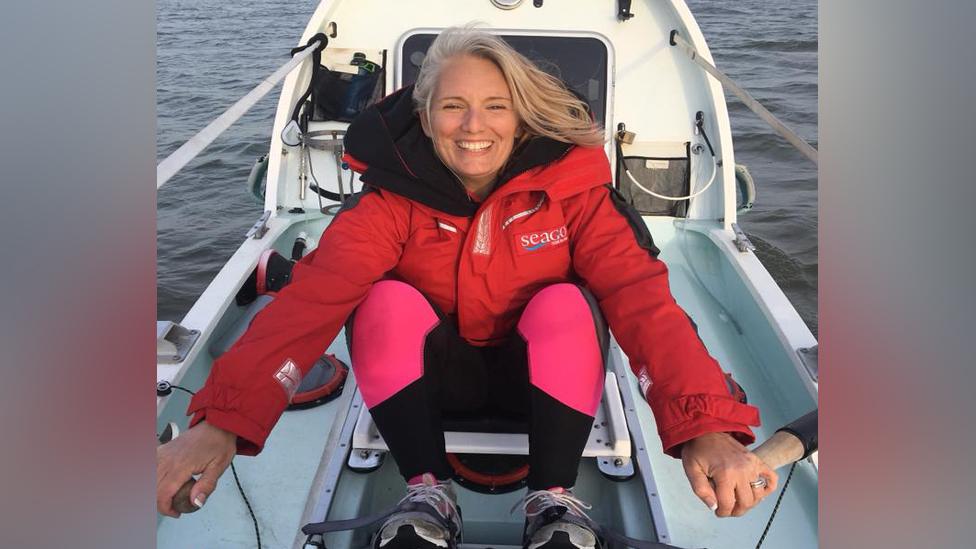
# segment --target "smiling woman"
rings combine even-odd
[[[492,189],[497,175],[509,158],[517,140],[523,132],[520,128],[521,123],[515,112],[508,86],[500,69],[490,60],[467,55],[451,59],[445,64],[428,109],[421,112],[421,120],[425,134],[432,139],[437,156],[459,179],[466,189],[480,201],[484,199]]]
[[[289,282],[229,350],[215,360],[207,382],[190,403],[192,429],[160,449],[158,502],[163,513],[172,515],[171,496],[192,473],[204,471],[190,501],[204,502],[235,451],[257,454],[296,391],[291,379],[304,376],[344,325],[359,392],[409,489],[406,496],[376,533],[374,548],[457,548],[462,524],[445,449],[444,423],[458,417],[505,418],[525,424],[529,437],[524,546],[547,549],[594,549],[598,528],[572,491],[604,387],[610,328],[642,381],[642,393],[652,408],[665,453],[682,460],[692,490],[720,516],[742,515],[776,488],[776,474],[743,446],[755,440],[750,427],[759,424],[758,410],[735,394],[670,291],[667,271],[640,217],[614,189],[602,129],[592,121],[584,102],[493,34],[467,29],[446,29],[432,44],[417,81],[364,110],[347,128],[344,159],[361,174],[365,190],[346,203],[321,236],[318,248],[296,263]]]

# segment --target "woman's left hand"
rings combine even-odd
[[[776,489],[778,477],[763,461],[727,433],[708,433],[684,443],[682,450],[682,458],[684,469],[694,492],[718,517],[741,516]],[[765,479],[765,486],[754,486],[760,477]]]

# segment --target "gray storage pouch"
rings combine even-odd
[[[616,186],[626,200],[642,215],[686,217],[688,208],[688,200],[673,201],[663,199],[650,195],[633,183],[624,172],[624,166],[640,184],[660,195],[678,197],[690,195],[690,164],[689,143],[653,146],[658,144],[636,144],[628,149],[660,150],[673,153],[668,155],[652,155],[630,154],[625,149],[623,155],[618,156]],[[683,156],[674,156],[676,145],[684,149]]]

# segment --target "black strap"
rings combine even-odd
[[[400,505],[381,513],[360,518],[310,523],[302,527],[301,531],[308,536],[319,535],[331,532],[360,529],[372,526],[383,521],[396,513],[410,510],[433,512],[433,508],[423,503],[409,503]],[[586,527],[591,529],[600,537],[611,542],[609,547],[628,547],[634,549],[682,549],[668,544],[632,538],[604,528],[598,524],[590,522],[584,524],[567,513],[562,519],[577,522]]]
[[[290,49],[290,55],[293,56],[311,46],[314,42],[319,41],[319,44],[312,55],[313,62],[312,69],[312,75],[308,87],[297,102],[292,114],[291,119],[297,122],[302,107],[305,102],[310,96],[313,90],[316,75],[321,64],[321,53],[328,44],[328,37],[323,33],[318,33],[310,38],[305,45]]]
[[[310,183],[309,188],[314,191],[321,196],[328,199],[338,202],[343,202],[343,198],[338,194],[321,188],[315,183]]]
[[[322,534],[330,532],[350,530],[354,530],[374,525],[386,519],[399,510],[395,508],[379,514],[353,519],[326,521],[315,523],[309,523],[302,527],[302,532],[308,535]]]
[[[296,47],[290,50],[290,54],[292,57],[311,46],[314,42],[319,41],[320,43],[316,48],[316,53],[320,59],[321,51],[328,45],[328,37],[323,33],[317,33],[307,41],[305,45]]]
[[[302,532],[307,535],[323,534],[330,532],[359,529],[374,525],[388,518],[395,513],[417,511],[431,515],[431,519],[438,519],[439,515],[435,509],[429,504],[420,502],[407,502],[398,505],[384,512],[377,514],[360,518],[310,523],[302,527]],[[452,527],[439,520],[449,531]]]
[[[682,549],[677,547],[659,542],[637,539],[629,537],[611,530],[587,519],[580,520],[567,513],[562,518],[571,522],[575,522],[591,529],[601,538],[606,541],[609,548],[626,547],[634,549]]]
[[[623,535],[597,524],[587,517],[581,517],[571,513],[566,512],[565,507],[560,506],[561,512],[554,513],[552,518],[576,524],[592,531],[603,541],[607,543],[607,548],[627,547],[634,549],[681,549],[681,548],[663,543],[637,539]]]
[[[600,527],[598,533],[603,538],[610,541],[610,547],[627,547],[635,549],[680,549],[678,547],[662,543],[635,539]]]

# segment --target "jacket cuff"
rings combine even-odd
[[[759,412],[756,407],[738,402],[729,397],[704,394],[685,396],[655,407],[654,411],[659,433],[665,453],[676,458],[680,458],[681,445],[687,441],[710,432],[726,432],[734,436],[741,444],[748,445],[756,440],[749,426],[760,426]]]
[[[237,435],[237,454],[255,456],[261,451],[280,412],[270,421],[265,423],[241,413],[241,392],[235,389],[208,384],[192,398],[187,411],[187,415],[193,414],[188,426],[192,427],[205,419],[208,423]]]

